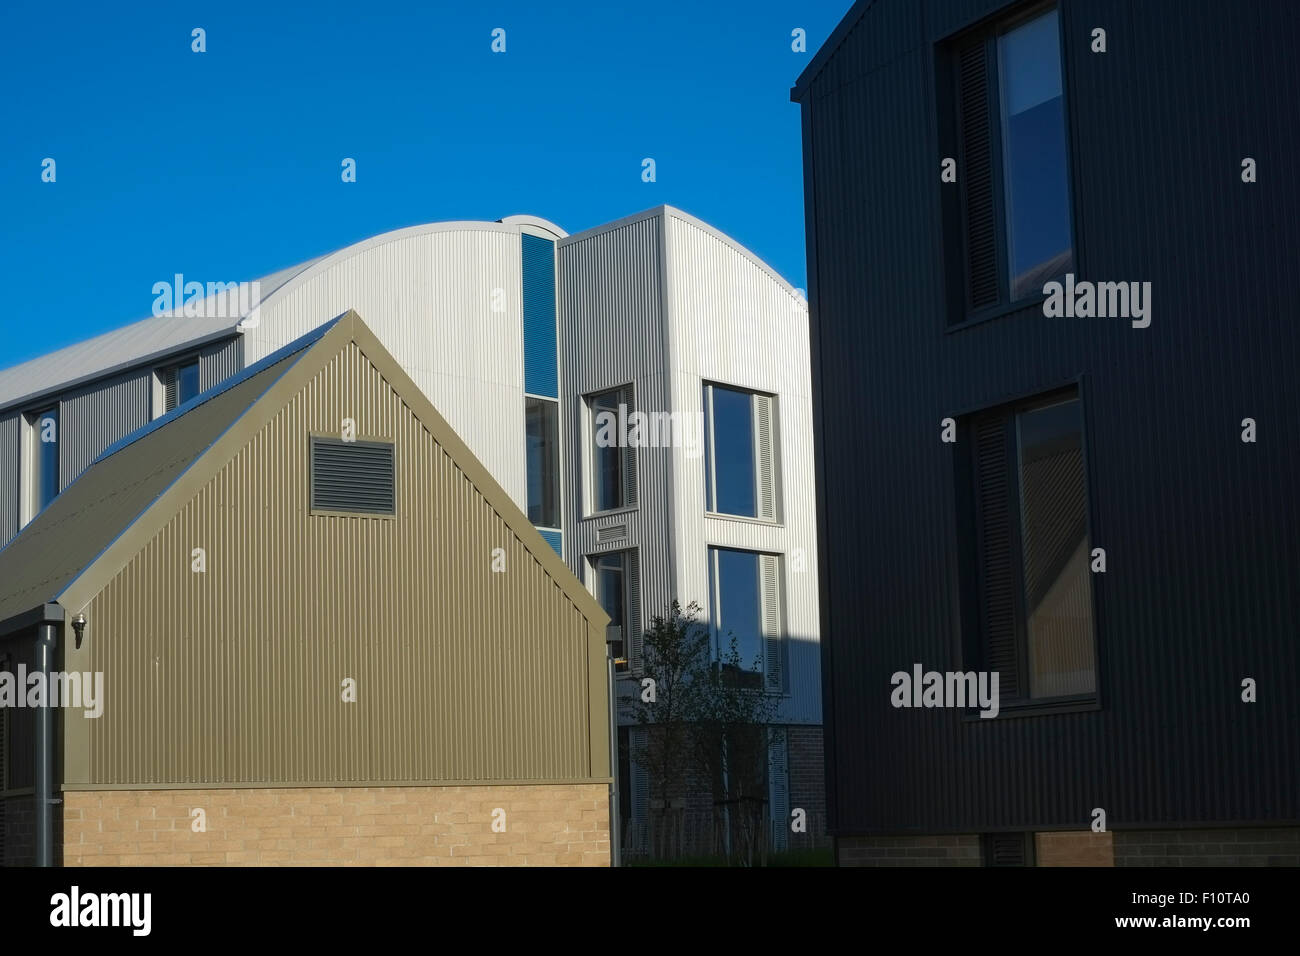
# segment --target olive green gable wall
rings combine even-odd
[[[156,529],[93,595],[66,594],[70,614],[83,609],[90,624],[81,651],[65,643],[65,668],[105,674],[105,712],[98,720],[66,712],[65,787],[299,784],[602,781],[609,778],[603,632],[606,619],[537,534],[359,321],[324,337],[291,373],[254,407],[193,470],[194,491],[151,520]],[[356,420],[358,438],[395,442],[398,504],[395,519],[309,515],[309,435],[338,435],[344,418]],[[356,680],[357,703],[341,701],[343,679]],[[206,549],[206,573],[191,570],[193,548]],[[505,573],[491,570],[496,547],[504,550]]]

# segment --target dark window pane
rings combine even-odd
[[[628,638],[628,623],[626,617],[625,587],[624,580],[624,552],[600,555],[595,561],[596,587],[596,597],[602,608],[610,616],[610,625],[622,628],[623,642],[616,644],[613,649],[615,657],[621,657]]]
[[[741,670],[757,674],[761,673],[763,648],[759,583],[759,555],[755,553],[722,549],[713,549],[717,557],[716,565],[717,583],[717,606],[714,611],[717,648],[720,658],[730,655],[731,639],[735,637]]]
[[[57,409],[51,409],[37,415],[34,424],[36,444],[34,487],[36,495],[36,512],[44,509],[59,493],[59,415]]]
[[[603,511],[621,507],[625,504],[623,492],[624,486],[623,464],[624,460],[624,449],[617,444],[622,438],[619,427],[619,404],[627,405],[627,390],[620,389],[594,396],[591,401],[593,420],[593,495],[592,506],[594,511]]]
[[[178,404],[183,404],[199,394],[199,366],[197,362],[178,366]]]
[[[753,426],[753,399],[749,393],[713,386],[713,414],[710,426],[714,454],[711,458],[716,491],[710,510],[720,513],[756,517],[755,472]]]
[[[1044,282],[1073,268],[1070,228],[1070,205],[1067,176],[1064,115],[1057,12],[1050,11],[1001,35],[997,41],[1011,295],[1013,301],[1041,290]]]
[[[1069,401],[1019,414],[1018,422],[1023,568],[1031,698],[1052,697],[1091,693],[1095,688],[1091,588],[1086,521],[1086,499],[1082,449],[1082,429],[1079,402]]]
[[[559,492],[558,403],[528,397],[526,401],[526,431],[528,515],[535,526],[551,528],[560,528]]]

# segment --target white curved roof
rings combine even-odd
[[[45,395],[53,395],[84,383],[156,361],[184,350],[243,333],[256,324],[236,315],[201,318],[165,316],[147,318],[0,371],[0,410],[32,403]],[[429,223],[396,229],[367,238],[336,251],[278,271],[257,280],[263,308],[286,295],[306,281],[343,260],[375,247],[410,237],[443,232],[467,232],[476,231],[518,233],[532,229],[550,233],[565,244],[648,217],[670,215],[692,223],[754,262],[793,297],[801,298],[777,272],[743,246],[710,225],[674,207],[663,205],[571,236],[554,223],[536,216],[516,215],[497,221],[452,221]]]
[[[200,318],[166,315],[146,318],[0,371],[0,410],[34,402],[43,395],[60,393],[78,385],[156,361],[180,351],[245,332],[242,315]],[[478,231],[520,232],[518,225],[479,221],[448,221],[401,228],[370,237],[333,252],[273,273],[257,280],[262,306],[335,263],[369,248],[407,237],[438,232]],[[510,217],[531,220],[535,217]]]

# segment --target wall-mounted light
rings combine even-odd
[[[83,613],[79,613],[72,623],[75,634],[75,645],[76,649],[80,649],[82,642],[87,621]]]

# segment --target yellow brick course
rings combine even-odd
[[[93,791],[64,791],[64,865],[218,865],[564,865],[607,866],[609,859],[608,789],[603,784],[478,787],[395,787]],[[506,811],[506,832],[492,831],[492,811],[498,807]],[[206,832],[193,832],[191,810],[205,810]]]

